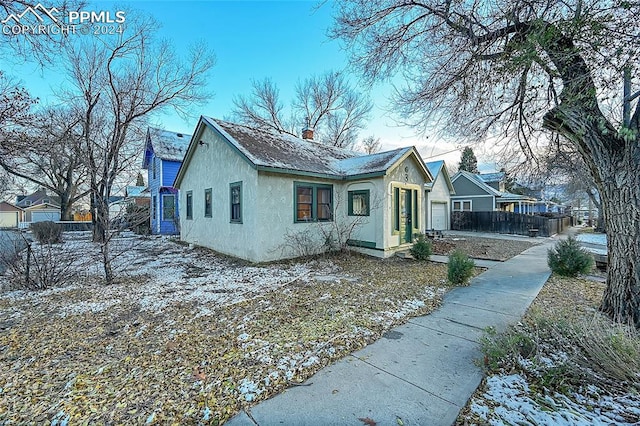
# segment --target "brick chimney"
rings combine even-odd
[[[314,130],[310,128],[307,127],[302,130],[302,138],[304,139],[313,140],[314,132]]]

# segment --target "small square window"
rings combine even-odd
[[[370,198],[370,194],[369,190],[360,190],[356,191],[348,191],[348,216],[370,216],[370,204],[369,200]]]

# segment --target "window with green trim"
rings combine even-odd
[[[413,190],[413,212],[412,225],[414,229],[419,229],[419,219],[418,198],[418,192],[417,190]]]
[[[332,185],[328,185],[307,183],[294,182],[294,197],[295,201],[294,206],[295,210],[294,215],[294,222],[304,222],[327,221],[333,220],[333,189]]]
[[[212,190],[210,187],[209,189],[205,189],[204,196],[204,217],[212,217]]]
[[[186,219],[191,220],[193,219],[193,195],[192,191],[188,191],[187,193],[186,191]]]
[[[242,223],[242,206],[241,208],[242,200],[242,182],[238,182],[230,184],[230,221],[234,223]]]
[[[393,190],[393,231],[400,231],[400,188],[395,187]]]
[[[348,191],[348,216],[370,216],[370,190],[356,190],[354,191]]]

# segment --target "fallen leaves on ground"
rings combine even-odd
[[[407,321],[409,317],[428,313],[438,307],[449,286],[446,280],[446,265],[397,259],[380,260],[357,255],[257,266],[235,261],[205,250],[193,250],[166,239],[143,239],[131,237],[135,244],[119,258],[123,280],[106,288],[97,277],[87,273],[64,286],[37,293],[12,290],[0,296],[0,404],[0,424],[43,423],[216,424],[224,422],[242,409],[307,379],[319,369],[379,338],[387,329]],[[87,263],[93,247],[88,243],[74,247]],[[81,264],[85,271],[100,269],[95,265]]]

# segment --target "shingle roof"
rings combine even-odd
[[[403,156],[412,149],[411,147],[401,148],[389,151],[367,155],[353,151],[331,146],[310,140],[301,139],[291,135],[278,133],[214,119],[209,117],[203,117],[207,122],[222,133],[249,161],[258,166],[340,177],[344,177],[383,172],[388,169]]]
[[[156,156],[164,160],[171,161],[182,161],[189,145],[191,135],[154,128],[149,128],[149,132],[152,148]]]
[[[506,175],[505,172],[497,172],[493,173],[486,173],[475,175],[484,182],[488,183],[495,182],[500,182],[504,180]]]
[[[444,165],[444,161],[442,160],[438,160],[440,161],[426,162],[425,164],[427,168],[435,180],[436,177],[439,173],[441,169]]]

